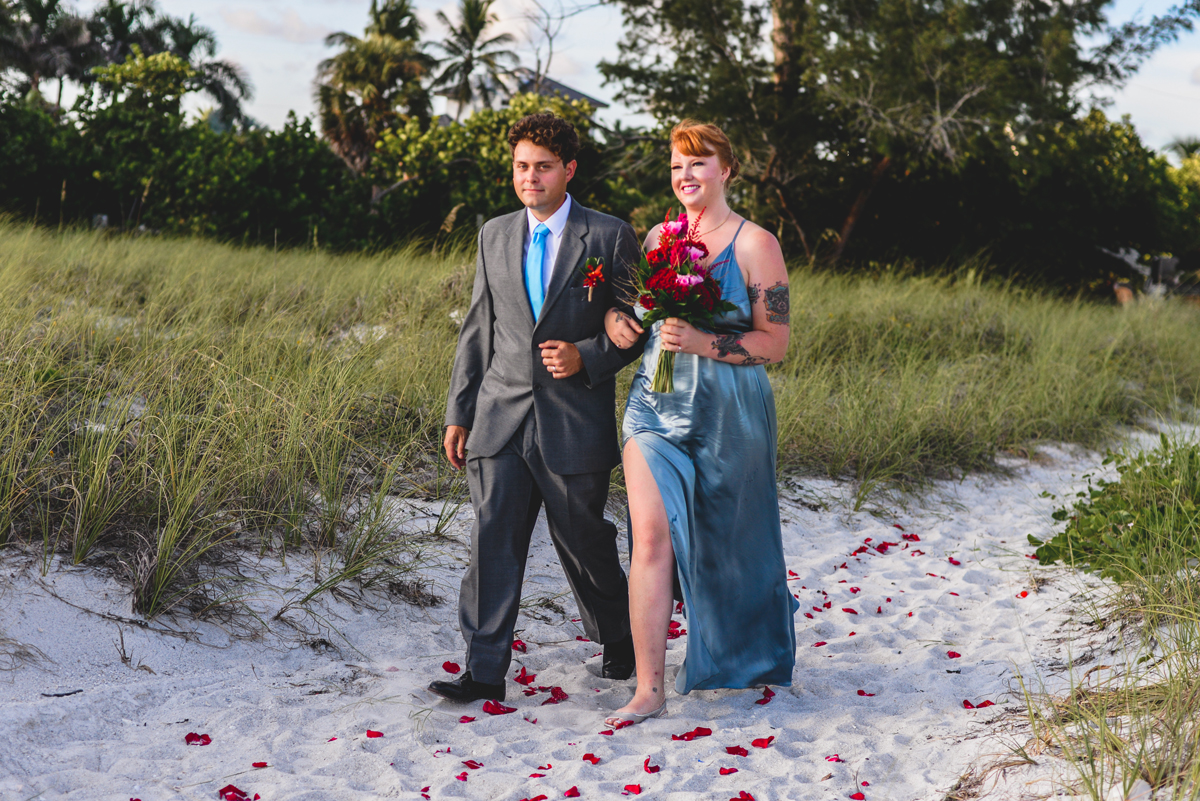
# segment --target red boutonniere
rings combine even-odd
[[[594,257],[586,260],[581,270],[585,277],[582,285],[589,289],[588,296],[588,301],[591,302],[594,288],[600,283],[605,281],[603,274],[603,259]]]

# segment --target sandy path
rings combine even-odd
[[[232,638],[218,625],[180,621],[196,642],[89,615],[68,604],[129,618],[129,599],[117,583],[92,571],[56,567],[42,580],[32,559],[8,553],[0,563],[0,634],[40,649],[49,660],[0,675],[0,799],[211,799],[228,783],[268,801],[391,798],[454,797],[508,801],[563,798],[573,786],[582,798],[615,798],[636,784],[646,799],[730,799],[744,792],[759,799],[941,799],[970,763],[999,748],[984,724],[1023,704],[1013,693],[1015,672],[1033,674],[1057,657],[1052,636],[1067,620],[1069,589],[1063,581],[1034,590],[1025,536],[1049,534],[1053,499],[1080,488],[1082,473],[1099,465],[1100,456],[1049,449],[1037,463],[1013,462],[1014,474],[938,484],[934,494],[902,511],[850,514],[805,508],[804,502],[834,499],[849,488],[831,481],[788,480],[783,501],[785,552],[801,610],[797,617],[798,660],[792,688],[778,688],[766,705],[761,691],[704,691],[670,699],[668,716],[605,736],[601,718],[629,698],[633,683],[599,679],[599,645],[584,641],[543,523],[535,534],[519,635],[529,646],[512,668],[536,674],[532,687],[560,687],[569,698],[547,706],[548,690],[527,696],[510,680],[507,703],[517,711],[497,716],[438,700],[423,687],[443,675],[442,663],[462,661],[454,604],[466,548],[450,544],[427,573],[448,600],[426,611],[370,596],[373,610],[324,596],[305,636],[277,624],[258,639]],[[293,559],[291,576],[268,559],[259,568],[272,585],[285,585],[307,568]],[[248,606],[272,614],[279,602],[262,588],[247,591]],[[685,650],[683,638],[670,642],[668,686]],[[211,735],[210,746],[185,746],[188,732]],[[451,529],[462,540],[469,530],[468,510]],[[699,727],[713,732],[688,741],[671,739]],[[117,655],[118,628],[122,629],[130,667]],[[78,689],[83,692],[53,699],[40,695]],[[964,710],[964,700],[997,706]],[[562,616],[538,600],[560,603]],[[774,737],[764,749],[752,742]]]

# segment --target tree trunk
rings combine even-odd
[[[869,184],[860,191],[845,219],[833,254],[829,263],[836,263],[842,255],[855,225],[866,205],[867,201],[891,163],[890,156],[884,156],[875,166]]]

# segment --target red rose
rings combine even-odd
[[[642,307],[648,310],[654,309],[656,305],[653,298],[650,294],[645,294],[640,297],[639,302]]]

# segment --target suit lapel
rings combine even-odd
[[[587,216],[583,207],[572,198],[571,208],[555,262],[550,283],[539,321],[545,319],[550,309],[575,277],[576,269],[585,252],[585,238],[588,232]]]
[[[524,240],[528,230],[527,214],[523,210],[514,215],[513,222],[508,231],[505,244],[505,274],[508,279],[507,284],[512,290],[509,294],[511,303],[518,305],[524,312],[525,318],[529,321],[531,334],[534,321],[531,307],[525,284],[524,267]]]

